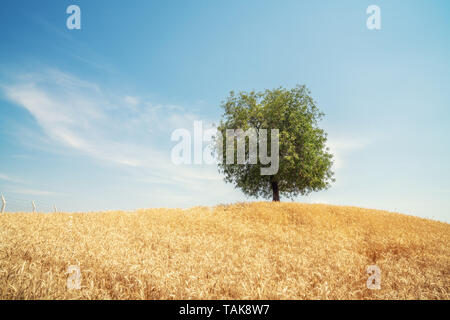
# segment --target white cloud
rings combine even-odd
[[[8,175],[1,173],[0,174],[0,180],[6,181],[12,183],[21,183],[21,181]]]
[[[13,193],[18,194],[26,195],[41,196],[52,196],[61,195],[63,194],[55,192],[43,190],[25,189],[12,189]]]
[[[173,142],[169,141],[171,130],[182,127],[190,129],[194,120],[202,120],[199,116],[187,112],[180,106],[166,106],[152,103],[140,97],[125,95],[121,98],[104,91],[97,85],[77,78],[72,75],[56,70],[48,70],[42,73],[22,75],[16,83],[3,86],[7,99],[29,111],[48,137],[58,145],[91,157],[102,163],[108,163],[128,168],[136,168],[135,175],[145,180],[188,185],[202,185],[201,181],[221,180],[216,168],[205,166],[176,166],[170,162],[170,149]],[[160,147],[165,138],[168,144]]]
[[[124,102],[129,105],[134,107],[138,105],[140,102],[139,98],[137,97],[129,96],[125,96],[124,98]]]
[[[0,180],[11,181],[11,178],[8,176],[4,174],[1,174],[0,172]]]
[[[6,185],[5,195],[14,194],[30,195],[37,196],[52,196],[61,195],[63,194],[51,191],[34,189],[27,188],[26,186],[30,184],[29,183],[8,175],[0,173],[0,179],[9,183]],[[20,187],[16,185],[21,185],[25,187]],[[10,197],[6,196],[8,199]]]
[[[333,160],[334,161],[333,168],[335,171],[340,169],[344,167],[346,158],[350,156],[354,152],[360,150],[364,148],[370,144],[370,140],[366,139],[354,138],[337,138],[333,139],[329,139],[327,143],[331,153],[334,155]]]

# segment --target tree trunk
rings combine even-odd
[[[279,188],[278,183],[277,181],[273,181],[271,182],[273,194],[273,200],[274,202],[278,202],[280,201],[279,192]]]

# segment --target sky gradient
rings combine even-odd
[[[306,84],[325,116],[321,125],[328,133],[330,149],[335,155],[335,182],[330,189],[294,199],[301,202],[324,203],[382,209],[450,222],[450,1],[440,1],[134,1],[130,4],[119,1],[7,1],[0,4],[0,191],[7,198],[9,210],[30,210],[33,199],[40,210],[52,210],[53,205],[64,211],[125,210],[153,207],[185,207],[253,200],[223,181],[214,165],[173,165],[170,160],[171,149],[177,144],[170,139],[172,131],[178,128],[193,130],[193,122],[200,119],[207,126],[218,122],[222,113],[220,105],[230,91],[252,90]],[[81,7],[81,30],[68,30],[66,8],[73,3]],[[381,30],[368,30],[366,8],[374,3],[381,8]]]

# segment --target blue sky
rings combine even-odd
[[[193,129],[193,120],[202,120],[206,124],[217,123],[222,112],[219,106],[231,90],[261,90],[280,86],[289,87],[304,83],[326,115],[321,125],[329,134],[329,145],[336,157],[335,167],[336,183],[328,190],[295,199],[303,202],[340,204],[383,209],[450,222],[450,110],[450,2],[446,1],[171,1],[134,1],[130,4],[119,1],[16,1],[2,1],[0,9],[0,192],[6,196],[9,210],[28,208],[33,199],[41,210],[50,210],[53,203],[62,210],[75,211],[209,205],[247,200],[240,191],[223,182],[214,165],[172,165],[169,153],[176,143],[170,140],[171,132],[178,128]],[[81,9],[81,30],[68,30],[66,7],[76,3]],[[381,30],[368,30],[366,8],[374,3],[381,8]]]

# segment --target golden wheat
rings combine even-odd
[[[30,214],[4,214],[0,216],[0,298],[5,299],[449,299],[450,253],[448,246],[450,235],[450,224],[393,213],[350,207],[288,203],[260,203],[186,209],[155,209],[126,212]],[[67,290],[67,268],[71,265],[79,265],[81,272],[81,289]],[[381,269],[381,290],[367,289],[367,267],[374,264]]]

